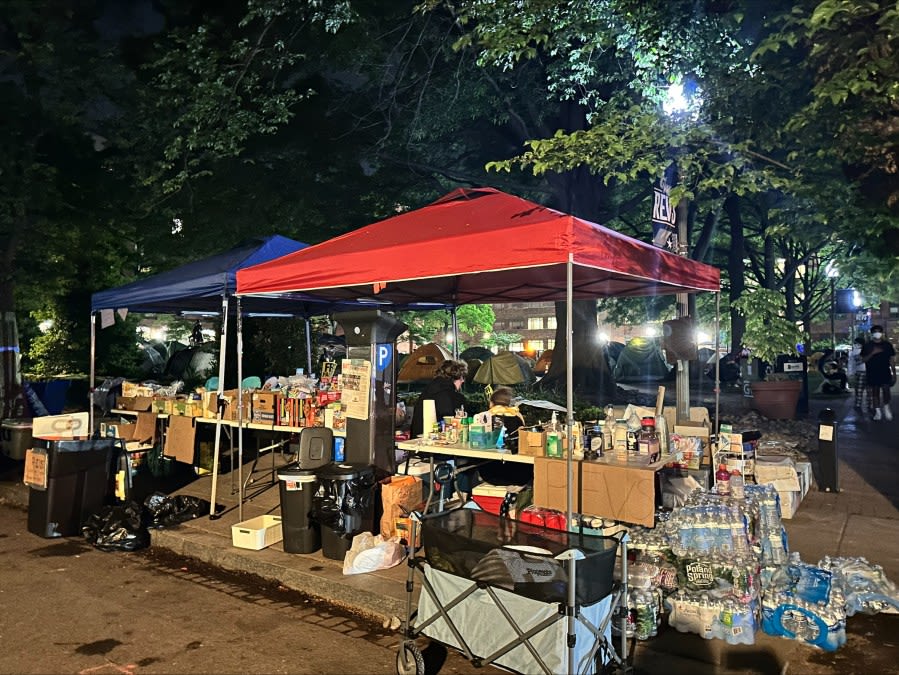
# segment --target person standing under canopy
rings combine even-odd
[[[425,433],[423,426],[424,417],[423,412],[425,400],[434,400],[436,419],[440,420],[444,417],[452,417],[456,415],[456,411],[464,408],[466,400],[460,390],[465,380],[468,370],[467,365],[464,361],[448,359],[439,366],[432,381],[425,388],[414,407],[411,425],[411,436],[415,438]]]

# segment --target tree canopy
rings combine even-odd
[[[25,362],[54,360],[56,371],[86,369],[90,293],[223,250],[252,234],[279,233],[311,244],[428,201],[458,185],[490,184],[648,240],[653,185],[673,166],[678,177],[670,196],[683,207],[689,255],[721,267],[729,300],[758,285],[781,293],[786,318],[809,323],[826,310],[827,265],[833,264],[871,299],[899,297],[899,208],[896,58],[899,12],[887,0],[717,1],[547,0],[496,3],[473,0],[294,2],[267,0],[42,3],[3,0],[0,74],[5,132],[0,160],[0,246],[5,262],[0,309],[19,319]],[[575,340],[582,352],[591,337],[592,302],[575,313]],[[688,105],[673,112],[668,96],[675,84]],[[54,333],[41,338],[37,324],[55,320]],[[658,318],[674,310],[656,302],[651,311]],[[587,371],[601,358],[592,352],[580,364]],[[645,302],[628,311],[646,313]],[[5,392],[16,382],[4,376]]]

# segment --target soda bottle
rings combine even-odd
[[[716,490],[719,495],[730,495],[730,474],[727,469],[725,464],[720,464],[715,476],[716,482]]]

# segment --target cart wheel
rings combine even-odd
[[[396,660],[396,667],[397,675],[425,675],[425,667],[423,655],[416,643],[412,641],[404,641],[399,647]]]

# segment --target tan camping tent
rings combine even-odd
[[[437,368],[446,360],[452,357],[443,347],[435,343],[427,343],[414,350],[404,361],[397,376],[397,383],[413,382],[433,379]]]

